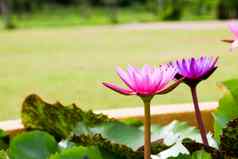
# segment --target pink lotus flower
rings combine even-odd
[[[153,67],[148,66],[150,65],[145,65],[142,69],[134,68],[136,67],[129,66],[127,72],[122,69],[119,66],[117,69],[117,73],[121,80],[125,83],[128,88],[123,88],[113,84],[104,82],[103,85],[121,94],[126,95],[150,96],[153,96],[157,94],[163,94],[167,93],[173,89],[180,83],[179,81],[175,82],[172,84],[169,82],[173,81],[176,74],[176,69],[173,67],[169,65],[163,65],[157,68]]]
[[[196,84],[203,80],[207,79],[217,68],[216,64],[217,64],[218,57],[214,58],[215,57],[206,57],[202,56],[202,57],[195,59],[197,58],[193,58],[187,59],[177,60],[174,64],[177,68],[178,72],[179,73],[175,76],[179,78],[184,77],[184,82],[188,84]]]
[[[233,34],[234,38],[232,39],[227,40],[223,40],[224,42],[231,43],[231,51],[236,48],[238,47],[238,24],[237,24],[233,21],[228,24],[230,30]]]
[[[151,133],[150,131],[151,127],[150,106],[152,98],[157,94],[164,94],[169,92],[173,90],[182,80],[182,79],[176,81],[174,78],[177,72],[175,68],[171,65],[163,65],[157,68],[155,67],[151,67],[147,65],[145,65],[142,69],[134,68],[136,67],[129,66],[127,72],[118,67],[117,72],[122,81],[125,83],[128,88],[123,88],[110,83],[103,83],[103,85],[121,94],[126,95],[137,95],[141,98],[144,103],[144,111],[145,115],[144,120],[144,159],[150,159],[151,157]],[[170,83],[171,81],[175,81],[171,84]]]

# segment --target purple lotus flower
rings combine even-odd
[[[228,24],[230,30],[233,34],[233,39],[225,40],[223,40],[224,42],[231,43],[231,51],[236,48],[238,47],[238,24],[237,24],[233,21]]]
[[[214,58],[215,57],[208,57],[202,56],[202,57],[195,59],[197,58],[184,59],[176,61],[174,64],[177,68],[178,74],[175,76],[178,78],[185,77],[184,82],[190,85],[194,85],[198,84],[201,80],[204,80],[208,78],[217,68],[216,64],[217,64],[218,57]]]
[[[129,66],[127,72],[121,69],[122,68],[117,68],[117,72],[122,81],[125,83],[128,88],[123,88],[110,83],[103,83],[103,85],[121,94],[126,95],[138,95],[143,100],[144,104],[144,111],[145,115],[144,120],[144,159],[150,159],[151,157],[151,142],[151,134],[150,130],[151,128],[150,105],[152,98],[157,94],[164,94],[169,92],[173,90],[182,80],[182,79],[176,81],[175,78],[174,78],[177,72],[175,68],[171,65],[163,65],[157,68],[155,67],[150,67],[149,65],[145,65],[142,69],[134,68],[136,67]],[[174,81],[172,84],[170,82]]]
[[[178,73],[176,76],[180,78],[182,77],[184,78],[184,82],[190,87],[194,105],[196,118],[198,123],[202,140],[205,145],[208,145],[208,142],[206,134],[206,130],[202,118],[199,106],[196,88],[197,84],[202,80],[204,80],[208,78],[217,68],[216,63],[217,65],[218,57],[214,58],[215,57],[201,57],[199,58],[195,58],[185,59],[179,60],[172,64],[177,67]]]
[[[174,88],[179,84],[179,81],[172,83],[174,84],[169,83],[176,80],[174,78],[176,74],[176,70],[173,66],[167,65],[163,65],[157,68],[155,67],[150,67],[149,65],[145,65],[142,69],[140,69],[130,66],[128,66],[127,72],[122,69],[119,66],[117,69],[117,73],[121,80],[125,83],[128,88],[123,88],[110,83],[105,83],[104,81],[103,85],[121,94],[126,95],[150,96],[153,96],[157,94],[164,94],[168,92]]]

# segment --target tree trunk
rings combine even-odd
[[[113,24],[117,24],[119,22],[118,15],[118,0],[104,0],[104,4],[105,4],[108,10],[108,15],[111,23]]]
[[[91,7],[89,1],[87,0],[75,0],[77,6],[79,6],[80,14],[81,17],[85,19],[89,18],[90,16],[90,11]]]
[[[116,24],[119,23],[118,14],[118,8],[116,4],[110,4],[109,7],[110,20],[112,24]]]
[[[159,4],[159,3],[163,3],[163,1],[153,0],[147,0],[146,4],[147,8],[149,11],[149,13],[150,11],[153,15],[158,16]]]
[[[11,29],[15,28],[15,26],[12,21],[10,10],[9,0],[0,0],[0,7],[1,13],[3,18],[4,26],[6,29]]]

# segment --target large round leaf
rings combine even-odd
[[[10,158],[13,159],[48,159],[49,156],[54,153],[58,150],[57,142],[55,141],[54,137],[49,134],[45,132],[37,131],[33,131],[31,132],[27,132],[20,134],[13,139],[10,144],[9,153]]]
[[[217,110],[214,114],[215,123],[214,124],[214,134],[217,141],[220,142],[220,135],[222,134],[222,130],[230,120],[237,118],[238,118],[238,79],[232,79],[234,80],[229,80],[224,82],[220,85],[224,93],[224,95],[219,101],[219,106]]]
[[[90,128],[90,133],[96,134],[100,134],[106,139],[115,143],[126,145],[131,148],[135,150],[136,150],[140,147],[143,146],[144,140],[144,136],[143,127],[137,128],[139,127],[130,126],[120,122],[109,122],[104,124],[103,124]],[[201,139],[199,131],[197,128],[189,126],[186,122],[182,122],[174,121],[169,124],[164,126],[154,125],[152,127],[152,142],[157,140],[162,139],[166,145],[170,145],[177,144],[176,148],[172,149],[174,153],[174,149],[177,150],[177,153],[183,153],[185,149],[181,143],[181,141],[185,138],[190,138],[198,142],[201,142]],[[212,135],[208,135],[209,141],[210,144],[211,142],[211,146],[216,146],[216,144],[211,136]],[[179,147],[180,149],[177,148]]]
[[[87,147],[79,146],[80,147],[75,147],[68,149],[65,150],[59,153],[55,154],[50,157],[50,159],[103,159],[100,152],[98,148],[94,146]]]
[[[144,135],[143,131],[135,127],[126,125],[126,124],[119,122],[107,122],[109,123],[102,124],[90,129],[93,133],[101,134],[104,138],[108,139],[116,143],[126,145],[131,148],[135,150],[142,146],[144,142]]]
[[[139,128],[132,126],[130,126],[120,122],[107,122],[109,123],[102,124],[90,129],[91,132],[96,133],[102,134],[103,137],[117,143],[124,144],[130,147],[131,148],[136,149],[144,144],[144,136],[143,127]],[[164,126],[157,125],[159,124],[152,125],[152,141],[155,141],[159,139],[164,139],[164,141],[167,145],[171,145],[176,143],[178,141],[182,141],[182,139],[186,138],[190,138],[199,142],[201,141],[200,136],[199,130],[194,127],[189,126],[186,122],[182,122],[174,121],[169,124]]]

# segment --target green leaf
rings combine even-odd
[[[170,157],[167,159],[191,159],[192,156],[187,154],[179,154],[178,156],[174,157]]]
[[[130,119],[125,119],[120,122],[122,122],[130,126],[133,126],[138,127],[143,126],[143,122],[140,120],[132,118],[128,118]]]
[[[112,141],[103,138],[101,134],[93,134],[95,135],[90,134],[92,135],[88,135],[72,136],[74,137],[70,140],[80,145],[85,146],[97,146],[101,149],[100,150],[104,152],[105,156],[111,155],[112,156],[111,159],[125,159],[123,158],[132,159],[142,159],[143,157],[143,152],[138,152],[126,146],[127,145],[118,144]]]
[[[125,145],[133,149],[134,150],[136,150],[143,145],[144,141],[144,136],[143,127],[138,128],[136,127],[127,125],[118,121],[112,121],[114,122],[109,122],[97,125],[97,126],[89,128],[90,132],[93,134],[101,134],[103,138],[107,139],[116,143]],[[199,142],[200,141],[200,134],[197,128],[189,126],[186,122],[182,122],[174,121],[169,124],[162,127],[158,125],[153,125],[152,128],[152,142],[157,140],[162,139],[166,145],[172,145],[179,141],[180,141],[185,138],[190,138],[195,140]]]
[[[197,151],[203,150],[209,153],[210,155],[211,153],[212,158],[217,159],[222,159],[223,157],[223,156],[219,150],[209,146],[205,145],[201,143],[198,143],[190,139],[184,139],[182,143],[187,149],[190,153],[193,153]]]
[[[211,155],[208,153],[204,151],[198,151],[192,154],[192,158],[190,159],[212,159]]]
[[[0,159],[9,159],[9,158],[7,154],[8,153],[3,150],[0,150]]]
[[[4,130],[0,129],[0,139],[7,137],[8,137],[8,135]]]
[[[112,121],[114,122],[109,122],[98,125],[94,127],[90,128],[90,132],[94,134],[101,134],[103,138],[110,140],[116,143],[126,145],[134,150],[136,150],[143,145],[144,141],[144,136],[143,127],[138,128],[136,127],[127,125],[118,121]],[[185,138],[190,138],[197,141],[197,142],[201,142],[199,130],[197,128],[189,126],[186,122],[182,122],[174,121],[165,126],[161,126],[157,124],[152,125],[151,135],[152,141],[156,141],[163,138],[163,142],[167,145],[172,145],[178,142],[178,141],[182,141]],[[212,140],[212,138],[209,139]]]
[[[99,125],[94,127],[90,129],[93,134],[101,134],[103,138],[107,139],[116,143],[125,145],[133,149],[134,150],[136,150],[143,145],[144,141],[144,132],[138,128],[131,126],[129,126],[123,123],[116,121],[114,122],[110,122]]]
[[[127,157],[133,158],[140,157],[142,153],[138,153],[138,148],[142,146],[144,142],[144,138],[143,127],[138,128],[136,127],[127,125],[118,121],[109,122],[92,127],[87,129],[91,132],[82,138],[82,136],[75,138],[75,142],[85,145],[90,145],[96,144],[107,149],[107,151],[111,151],[110,149],[117,150],[112,153],[120,153],[124,151]],[[157,154],[161,152],[161,156],[168,156],[177,155],[180,153],[189,153],[186,149],[181,143],[184,138],[190,138],[197,141],[197,142],[201,142],[199,130],[194,127],[189,126],[186,122],[181,122],[175,121],[165,126],[153,125],[152,128],[152,141],[158,141],[158,139],[162,139],[163,142],[152,142],[152,154]],[[214,139],[210,136],[208,137],[211,144]],[[92,137],[93,133],[95,135]]]
[[[0,150],[4,150],[8,149],[9,145],[10,138],[8,134],[3,130],[0,129]]]
[[[10,143],[9,151],[9,155],[11,159],[48,159],[49,156],[54,153],[58,150],[57,143],[54,138],[54,137],[49,134],[45,132],[37,131],[33,131],[31,132],[26,132],[18,135],[14,138],[12,140]]]
[[[31,129],[38,129],[46,131],[61,139],[66,139],[74,134],[72,141],[84,146],[97,145],[101,149],[120,157],[133,158],[138,158],[143,157],[143,150],[144,136],[143,127],[133,126],[109,118],[103,114],[97,115],[90,111],[89,112],[85,112],[74,105],[66,107],[58,103],[52,105],[45,102],[35,95],[30,95],[24,102],[22,112],[22,119],[26,128]],[[181,142],[183,138],[191,138],[197,141],[200,141],[200,133],[195,127],[191,127],[184,122],[175,121],[165,126],[156,125],[152,126],[152,141],[158,141],[160,138],[162,142],[153,142],[152,147],[152,152],[156,154],[174,145],[172,152],[177,151],[177,153],[184,152],[184,148]]]
[[[224,128],[229,121],[230,120],[229,117],[223,114],[221,113],[223,112],[216,112],[213,114],[214,118],[214,136],[217,142],[220,144],[220,137],[222,133],[223,128]]]
[[[32,129],[43,130],[48,132],[58,138],[65,138],[69,137],[72,130],[76,125],[77,123],[82,122],[92,126],[105,122],[114,120],[104,115],[100,114],[95,114],[91,111],[86,112],[82,110],[75,105],[73,104],[69,106],[66,107],[59,103],[51,104],[44,102],[41,98],[36,95],[31,95],[27,97],[23,103],[22,111],[21,115],[22,121],[26,129]]]
[[[221,87],[224,93],[223,97],[219,100],[219,106],[217,110],[214,114],[214,120],[215,118],[214,127],[214,135],[218,143],[220,142],[220,135],[222,134],[222,130],[226,125],[228,122],[229,121],[238,117],[238,79],[232,79],[234,80],[229,80],[224,82],[220,84],[220,89]]]
[[[170,148],[166,150],[159,153],[158,155],[160,158],[161,159],[166,159],[170,157],[175,157],[179,155],[180,154],[189,154],[188,150],[183,146],[181,142],[179,142],[177,143]]]
[[[229,156],[231,158],[238,158],[238,117],[237,119],[230,121],[227,125],[223,130],[222,134],[221,139],[220,149],[221,151],[225,156]]]
[[[57,153],[51,156],[49,159],[103,159],[100,151],[97,147],[93,146],[88,147],[78,146],[80,147],[75,147],[68,149],[65,150],[59,153]]]
[[[188,155],[180,154],[179,156],[175,157],[171,157],[168,159],[212,159],[211,155],[208,153],[202,150],[198,151],[197,151],[192,154],[193,155]],[[218,159],[220,158],[215,158]]]
[[[221,84],[223,84],[223,86],[221,86],[224,91],[228,91],[233,96],[236,101],[238,101],[238,84],[237,86],[238,82],[238,79],[232,79],[230,80],[225,81]]]

